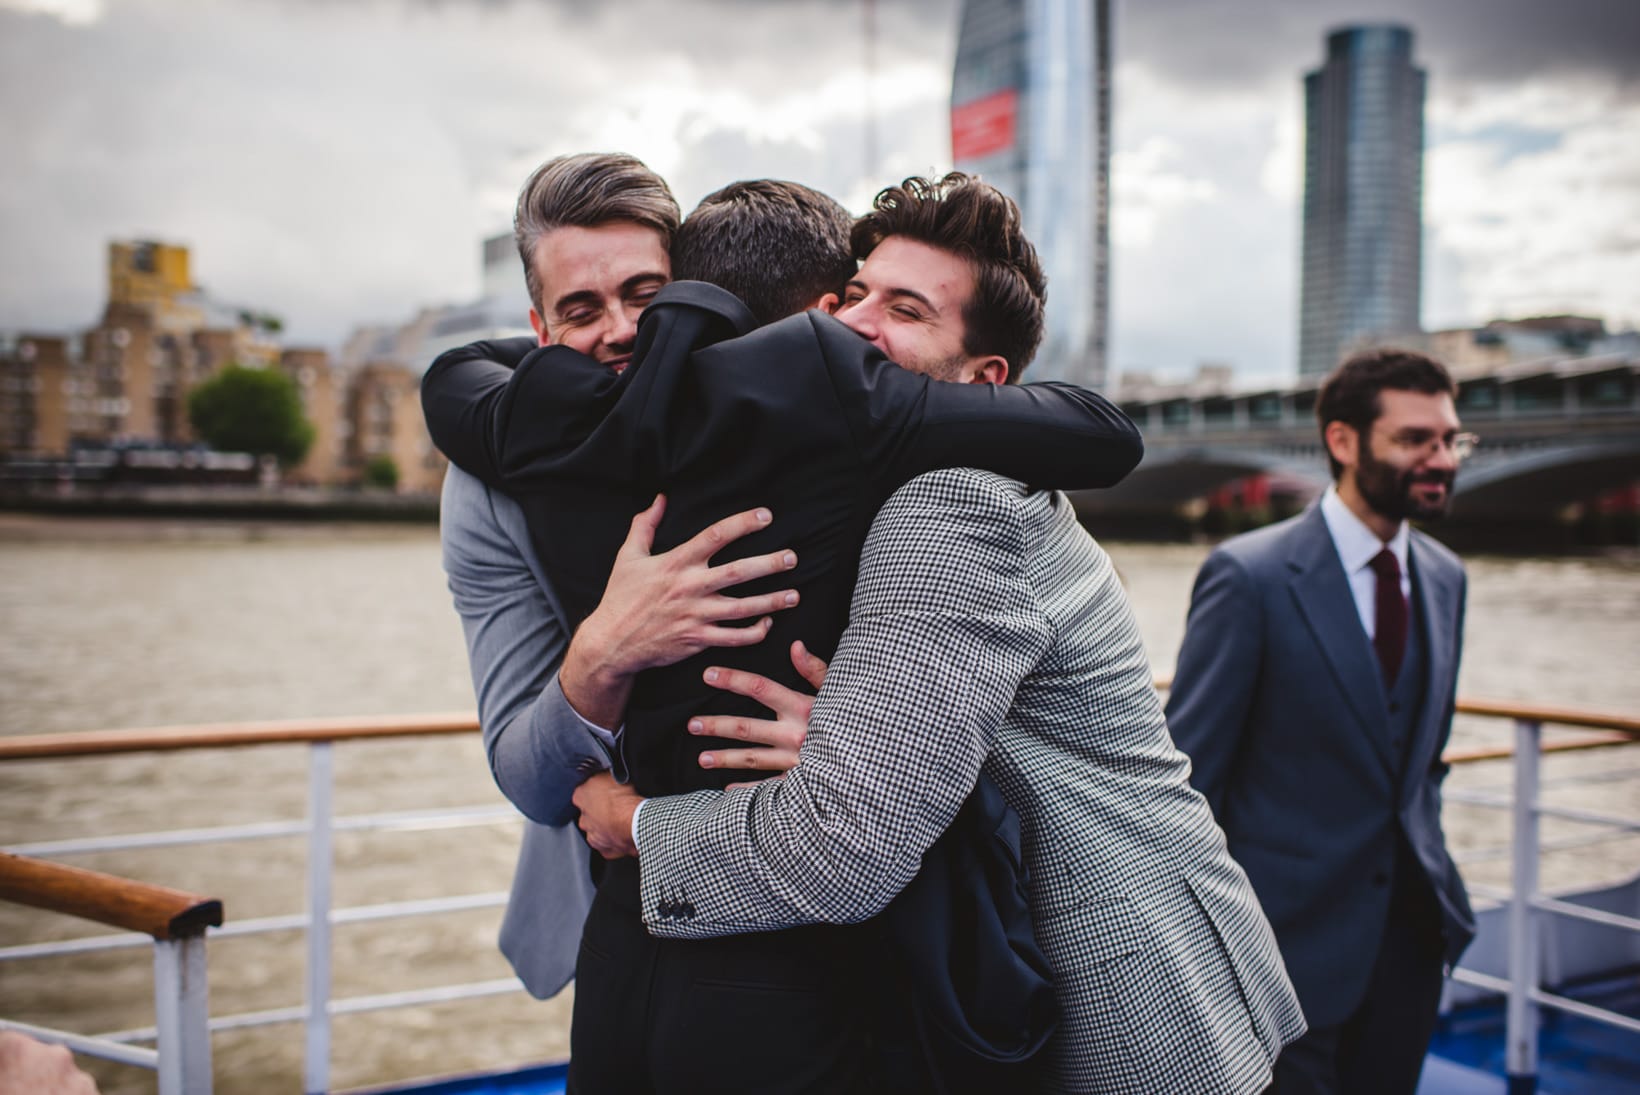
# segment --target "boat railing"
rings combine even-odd
[[[210,1092],[212,1078],[205,935],[207,928],[223,925],[223,909],[220,900],[10,853],[0,853],[0,898],[57,913],[88,919],[151,939],[154,952],[155,1049],[146,1049],[109,1036],[86,1036],[0,1019],[0,1027],[63,1044],[72,1049],[157,1071],[161,1095],[190,1095]]]
[[[359,718],[0,737],[0,763],[179,750],[237,748],[299,743],[308,746],[309,787],[306,819],[35,842],[3,848],[19,874],[0,877],[0,898],[49,908],[127,929],[127,933],[0,947],[0,963],[139,946],[156,939],[156,1025],[93,1036],[0,1022],[89,1054],[158,1068],[163,1095],[210,1091],[208,1032],[293,1022],[305,1023],[304,1092],[329,1089],[332,1019],[339,1015],[423,1005],[521,991],[518,980],[510,978],[339,999],[332,998],[331,971],[333,926],[503,906],[506,892],[470,893],[430,899],[338,908],[332,907],[333,837],[339,831],[418,831],[515,822],[519,816],[505,803],[335,817],[333,750],[336,743],[477,732],[471,714],[400,718]],[[1443,759],[1454,765],[1513,757],[1514,796],[1447,790],[1448,800],[1513,810],[1513,884],[1508,891],[1471,887],[1478,895],[1510,902],[1509,980],[1459,968],[1453,978],[1508,998],[1508,1068],[1513,1083],[1533,1084],[1539,1009],[1557,1009],[1640,1033],[1640,1021],[1547,991],[1540,984],[1536,920],[1543,914],[1565,916],[1639,932],[1640,920],[1558,900],[1538,890],[1539,818],[1554,817],[1636,832],[1640,821],[1540,803],[1539,759],[1542,754],[1605,748],[1640,740],[1640,719],[1618,714],[1481,700],[1459,700],[1458,713],[1514,721],[1514,738],[1510,745],[1449,750]],[[134,919],[149,890],[201,902],[205,899],[111,879],[108,894],[121,894],[101,916],[90,906],[52,904],[43,899],[51,887],[34,881],[37,872],[75,869],[36,860],[100,852],[290,837],[306,836],[306,912],[221,925],[220,903],[213,903],[216,920],[186,920],[199,928],[176,940],[152,934],[153,923]],[[207,921],[214,937],[301,931],[306,934],[304,1003],[298,1006],[212,1017],[205,1013],[203,940]],[[1587,732],[1543,740],[1543,725],[1569,726]],[[158,1040],[153,1051],[132,1044]],[[191,1036],[177,1023],[193,1023]]]

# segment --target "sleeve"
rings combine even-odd
[[[1073,385],[1053,382],[1025,385],[994,385],[929,382],[920,422],[915,427],[901,473],[907,477],[940,467],[977,466],[1041,489],[1073,490],[1108,487],[1119,482],[1140,463],[1145,449],[1138,429],[1122,411],[1099,394]]]
[[[1211,554],[1198,573],[1166,710],[1167,721],[1175,743],[1192,761],[1191,783],[1206,796],[1216,814],[1221,808],[1225,784],[1233,765],[1258,679],[1262,650],[1259,597],[1251,577],[1240,562],[1222,550]]]
[[[1123,479],[1143,459],[1143,440],[1136,426],[1119,408],[1097,393],[1069,384],[994,385],[942,382],[900,367],[839,323],[810,312],[827,371],[858,449],[892,489],[927,471],[955,467],[979,467],[1042,489],[1072,490],[1111,486]]]
[[[975,784],[995,727],[1001,724],[1019,683],[1048,647],[1051,632],[1025,575],[1026,547],[1017,504],[994,478],[948,471],[920,478],[898,492],[879,513],[866,544],[851,617],[810,718],[798,765],[781,778],[746,787],[651,799],[638,815],[643,918],[656,936],[690,938],[777,929],[813,922],[854,923],[878,913],[916,874],[924,853],[951,821]]]
[[[501,487],[506,421],[510,406],[511,382],[519,365],[538,347],[532,338],[519,337],[504,340],[476,342],[441,354],[428,369],[422,380],[421,395],[424,415],[432,442],[450,461],[491,487]]]
[[[611,766],[611,753],[595,729],[575,712],[563,695],[557,675],[568,642],[562,616],[542,575],[535,572],[521,513],[512,501],[488,490],[454,466],[448,470],[441,505],[441,538],[447,579],[465,635],[484,743],[496,784],[524,815],[542,824],[563,825],[572,819],[571,793],[586,776]]]

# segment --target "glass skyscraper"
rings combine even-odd
[[[1108,302],[1108,251],[1110,91],[1109,0],[964,0],[953,81],[951,122],[954,161],[959,170],[980,175],[1020,203],[1027,234],[1039,250],[1049,282],[1045,338],[1029,376],[1034,380],[1061,379],[1097,387],[1105,381]]]
[[[1326,63],[1305,77],[1306,137],[1299,362],[1301,375],[1324,375],[1352,348],[1420,330],[1423,116],[1426,76],[1412,61],[1413,32],[1403,26],[1361,26],[1341,28],[1328,35]]]

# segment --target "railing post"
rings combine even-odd
[[[159,1095],[211,1095],[212,1073],[205,936],[202,932],[155,942],[155,990]]]
[[[1540,975],[1538,937],[1532,903],[1537,898],[1539,857],[1539,774],[1541,723],[1518,718],[1515,724],[1512,862],[1512,895],[1509,913],[1509,957],[1510,987],[1507,1009],[1506,1070],[1510,1095],[1530,1095],[1537,1090],[1538,1010],[1532,996],[1538,988]]]
[[[304,1090],[309,1095],[318,1095],[328,1090],[331,1037],[329,1008],[331,991],[331,888],[333,861],[333,759],[331,742],[314,742],[310,747],[306,1004]]]

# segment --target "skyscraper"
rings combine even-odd
[[[1299,364],[1301,375],[1325,374],[1353,346],[1417,332],[1420,328],[1423,111],[1426,76],[1412,61],[1412,32],[1404,26],[1343,27],[1328,34],[1326,63],[1305,77],[1306,137]]]
[[[1100,387],[1106,374],[1110,117],[1110,0],[964,0],[953,82],[951,123],[954,160],[958,169],[980,175],[1020,203],[1027,233],[1038,249],[1050,283],[1045,339],[1031,372],[1032,379],[1063,379]]]

